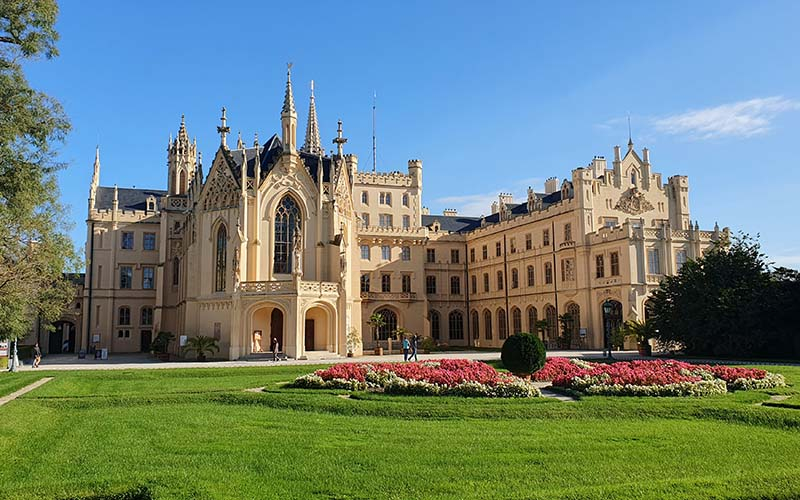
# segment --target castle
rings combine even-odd
[[[88,200],[86,270],[81,309],[68,350],[107,348],[111,353],[148,351],[157,331],[169,331],[183,338],[201,335],[217,338],[223,358],[238,359],[267,349],[274,338],[288,357],[309,358],[361,353],[362,345],[348,344],[348,334],[362,337],[364,351],[391,337],[399,329],[458,346],[500,346],[507,336],[522,331],[539,332],[550,348],[602,348],[608,332],[626,320],[646,317],[648,296],[664,275],[676,273],[683,263],[698,256],[722,236],[720,230],[703,231],[690,219],[688,178],[676,175],[665,180],[653,170],[647,148],[638,153],[629,139],[626,152],[615,146],[610,169],[605,158],[596,155],[587,166],[575,169],[567,180],[547,179],[543,193],[528,189],[527,198],[517,204],[509,194],[501,194],[486,217],[464,217],[451,210],[431,216],[422,202],[423,165],[421,160],[410,160],[406,172],[359,172],[357,156],[343,152],[346,140],[339,122],[333,155],[324,153],[312,85],[304,143],[297,144],[297,120],[290,69],[280,116],[281,131],[264,142],[246,146],[240,137],[231,148],[225,108],[218,129],[221,140],[206,174],[196,142],[190,141],[184,119],[167,149],[167,190],[100,187],[100,161],[97,153]],[[376,313],[384,319],[374,333],[370,318]],[[180,341],[171,346],[178,354]]]

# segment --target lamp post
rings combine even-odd
[[[611,323],[611,319],[612,305],[609,301],[605,301],[602,306],[603,314],[604,318],[604,355],[609,359],[613,359],[611,353]]]

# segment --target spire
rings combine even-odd
[[[305,141],[301,150],[313,154],[320,154],[324,152],[321,146],[321,142],[316,112],[314,90],[314,81],[311,79],[311,91],[309,109]]]
[[[632,150],[634,145],[632,139],[631,128],[630,113],[628,113],[628,126],[629,132],[628,151]]]
[[[189,142],[189,139],[185,123],[185,116],[183,113],[181,116],[181,122],[177,138],[178,143],[188,146]]]
[[[217,127],[217,131],[221,137],[221,146],[227,149],[227,145],[226,138],[227,135],[230,131],[230,127],[227,127],[226,108],[222,106],[221,125]]]
[[[343,137],[342,120],[338,120],[337,136],[332,142],[337,145],[337,153],[340,158],[343,156],[343,146],[347,141],[348,139]]]
[[[237,149],[240,149],[238,150],[244,149],[244,144],[242,140],[241,131],[238,132]]]
[[[292,63],[287,63],[287,78],[285,96],[282,110],[282,114],[291,114],[296,115],[295,106],[293,96],[292,86],[291,79],[291,73]]]
[[[96,145],[96,153],[93,168],[93,175],[91,185],[96,188],[99,184],[100,168],[99,145]]]

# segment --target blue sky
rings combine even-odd
[[[324,141],[331,150],[337,119],[343,119],[348,152],[359,155],[362,168],[371,168],[371,110],[373,90],[378,94],[378,170],[404,170],[410,157],[424,160],[424,202],[434,213],[450,207],[471,215],[484,214],[500,190],[521,197],[529,184],[540,191],[547,176],[568,177],[571,169],[588,164],[594,155],[612,156],[613,145],[627,143],[627,116],[630,112],[635,148],[649,147],[655,171],[690,176],[692,217],[705,229],[719,224],[760,236],[765,252],[779,264],[800,268],[800,238],[794,209],[800,187],[795,146],[800,128],[800,60],[795,52],[800,43],[800,2],[673,1],[669,2],[280,2],[237,2],[221,10],[219,2],[115,2],[75,0],[61,3],[59,59],[32,63],[26,68],[32,84],[62,100],[74,128],[59,154],[70,166],[61,176],[62,197],[71,208],[76,245],[84,245],[86,204],[95,144],[101,144],[102,185],[166,188],[166,142],[176,132],[183,114],[208,163],[220,141],[216,131],[222,105],[228,108],[229,126],[251,144],[256,131],[262,141],[278,131],[286,62],[292,61],[300,130],[304,130],[310,80],[315,79],[318,114]]]

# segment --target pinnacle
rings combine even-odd
[[[282,113],[296,114],[292,88],[291,77],[291,62],[287,69],[287,79],[285,97],[282,110]]]
[[[305,140],[304,144],[301,150],[308,153],[315,154],[320,154],[322,151],[320,135],[315,104],[314,87],[314,83],[312,79],[311,84],[311,92],[307,125]]]

